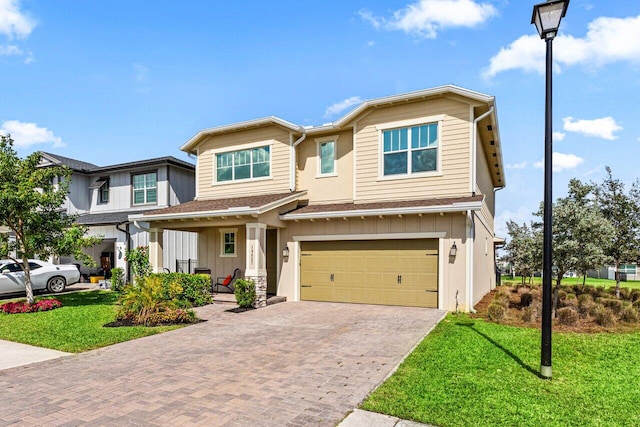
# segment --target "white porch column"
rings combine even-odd
[[[266,224],[260,223],[246,223],[246,260],[245,275],[246,279],[254,281],[256,290],[256,298],[255,307],[258,308],[266,306],[267,294],[266,296],[267,286],[266,259]]]
[[[153,272],[158,273],[163,271],[163,228],[150,228],[148,232],[149,232],[149,260],[152,267]]]

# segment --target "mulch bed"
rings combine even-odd
[[[225,310],[225,312],[240,313],[241,313],[254,310],[257,308],[253,307],[249,307],[245,308],[238,307],[234,308]]]

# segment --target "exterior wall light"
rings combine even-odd
[[[455,241],[454,242],[452,246],[451,245],[449,256],[452,257],[456,257],[457,253],[457,247]]]
[[[282,256],[285,262],[288,261],[288,260],[290,253],[288,246],[286,243],[282,251]]]

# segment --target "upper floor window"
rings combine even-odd
[[[383,176],[398,175],[408,175],[425,172],[437,171],[438,167],[438,123],[432,123],[421,125],[392,129],[382,130]]]
[[[336,176],[336,145],[338,137],[336,136],[318,139],[316,139],[317,143],[318,159],[318,176]]]
[[[157,203],[157,173],[155,172],[133,175],[133,205],[148,204],[153,204]]]
[[[109,177],[101,177],[88,187],[91,190],[98,189],[98,203],[103,204],[108,203],[109,199]]]
[[[216,182],[244,180],[270,176],[270,146],[263,146],[254,148],[229,152],[219,153],[215,155],[216,163]]]

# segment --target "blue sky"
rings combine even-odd
[[[272,115],[303,125],[317,125],[337,119],[363,100],[447,84],[453,84],[496,96],[508,187],[497,193],[497,232],[503,236],[505,220],[528,221],[543,195],[544,75],[544,44],[530,23],[533,1],[511,0],[262,1],[84,0],[0,0],[0,133],[11,133],[21,156],[39,149],[102,165],[170,155],[187,160],[178,147],[203,128]],[[554,197],[564,195],[569,178],[600,181],[608,164],[627,185],[637,179],[640,162],[640,2],[625,0],[572,0],[554,45]]]

